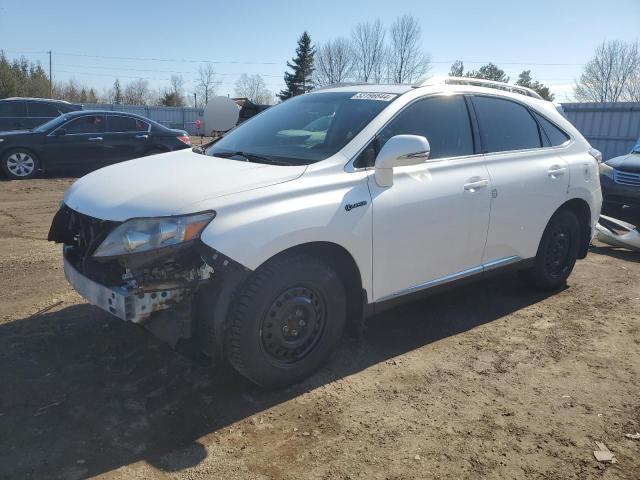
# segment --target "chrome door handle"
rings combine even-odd
[[[548,171],[548,175],[551,177],[556,177],[564,175],[566,171],[566,167],[562,167],[558,165],[553,165]]]
[[[138,136],[137,134],[135,138],[140,139],[148,139],[149,136],[146,134],[139,134]]]
[[[103,137],[90,137],[92,138],[88,138],[88,141],[103,141]]]
[[[489,184],[489,180],[488,179],[484,179],[482,180],[475,181],[468,183],[464,184],[464,190],[469,191],[473,192],[482,188],[486,188]]]

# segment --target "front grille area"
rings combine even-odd
[[[78,271],[97,282],[109,286],[116,286],[122,284],[122,276],[125,272],[124,268],[116,261],[98,262],[92,257],[93,253],[110,232],[120,224],[120,222],[101,220],[76,212],[64,204],[54,217],[47,240],[65,244],[65,256]]]
[[[629,186],[640,187],[640,173],[628,172],[618,170],[614,170],[614,182],[623,185]]]

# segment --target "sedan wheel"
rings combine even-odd
[[[4,158],[2,164],[3,169],[10,178],[17,179],[24,179],[33,177],[35,175],[37,167],[37,161],[33,154],[25,151],[17,150],[8,153]]]

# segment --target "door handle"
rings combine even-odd
[[[137,134],[135,138],[140,139],[148,139],[149,136],[146,134],[139,134],[138,136]]]
[[[563,167],[559,165],[553,165],[548,171],[548,175],[555,178],[556,177],[564,175],[566,171],[566,167]]]
[[[88,141],[103,141],[103,137],[90,137],[92,138],[88,138]]]
[[[479,180],[464,184],[464,190],[472,192],[474,192],[479,189],[487,187],[489,184],[489,180],[487,179],[481,179],[483,180]]]

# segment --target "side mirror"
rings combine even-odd
[[[428,141],[425,137],[416,135],[396,135],[389,139],[384,145],[376,157],[375,166],[375,179],[377,184],[381,187],[389,187],[393,185],[393,167],[415,165],[426,162],[429,156],[430,150],[430,146]]]
[[[63,128],[59,128],[54,132],[54,136],[63,136],[67,134],[67,130]]]

